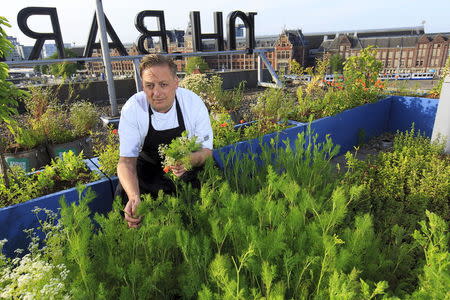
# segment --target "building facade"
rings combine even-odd
[[[425,34],[423,25],[418,27],[366,30],[347,32],[328,32],[312,34],[303,34],[301,30],[284,30],[278,35],[272,35],[256,37],[256,48],[271,48],[275,50],[265,54],[276,71],[287,73],[289,69],[289,61],[295,60],[304,67],[314,66],[317,59],[339,53],[344,59],[358,54],[362,49],[372,45],[377,51],[377,58],[383,62],[383,73],[405,73],[428,72],[440,75],[444,67],[450,51],[450,33]],[[234,54],[228,55],[204,56],[205,60],[212,71],[239,70],[247,70],[256,69],[258,56],[254,54]],[[167,32],[167,38],[169,53],[180,53],[193,52],[192,41],[192,31],[189,24],[186,31],[172,30]],[[131,61],[117,61],[113,63],[113,74],[117,76],[133,76],[133,65]],[[87,63],[89,73],[97,76],[104,72],[102,62]],[[151,53],[160,53],[160,44],[150,39],[147,44],[147,50]],[[206,39],[203,43],[203,51],[215,51],[215,41]],[[184,71],[187,57],[177,57],[175,61],[180,72]],[[125,46],[129,55],[139,55],[136,45],[130,44]],[[246,49],[245,37],[237,38],[237,49]],[[116,49],[111,49],[111,56],[119,55]],[[100,51],[94,51],[93,56],[101,56]]]

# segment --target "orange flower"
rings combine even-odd
[[[113,129],[111,132],[113,133],[111,134],[118,135],[118,130],[117,129]]]
[[[168,173],[170,171],[170,167],[169,166],[165,166],[163,169],[164,173]]]
[[[242,124],[246,122],[244,120],[240,120],[240,124]]]
[[[42,174],[40,173],[42,172],[38,171],[34,173],[37,175]]]
[[[220,127],[226,127],[229,125],[225,122],[221,124],[220,123]]]

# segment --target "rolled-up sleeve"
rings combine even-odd
[[[130,103],[126,103],[122,109],[121,114],[118,131],[119,132],[120,146],[120,156],[125,157],[138,157],[141,149],[141,139],[139,131],[139,126],[137,118],[136,107],[131,101]]]

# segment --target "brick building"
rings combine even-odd
[[[422,27],[418,27],[414,30],[409,29],[401,30],[396,29],[392,30],[359,32],[349,33],[337,33],[333,36],[326,35],[318,50],[314,53],[316,57],[327,55],[338,54],[345,58],[358,54],[362,49],[371,45],[375,46],[377,53],[377,59],[382,61],[385,73],[406,73],[429,72],[440,75],[450,52],[450,33],[425,34]]]
[[[326,55],[338,54],[345,58],[354,55],[358,55],[361,49],[373,44],[377,52],[377,56],[383,63],[385,73],[400,73],[431,72],[440,75],[450,52],[450,33],[425,34],[423,26],[415,27],[353,31],[316,33],[312,34],[303,34],[301,30],[284,30],[278,35],[256,36],[256,48],[274,48],[274,52],[266,53],[268,59],[276,71],[288,72],[289,62],[292,58],[304,66],[313,66],[316,60]],[[234,54],[226,55],[208,56],[204,57],[211,70],[248,70],[257,68],[257,54]],[[189,24],[186,31],[176,30],[167,31],[167,38],[169,53],[193,52],[192,41],[192,31]],[[133,72],[133,66],[131,61],[118,61],[113,63],[113,75],[132,76]],[[98,75],[104,71],[101,63],[87,63],[89,73]],[[160,52],[159,44],[149,40],[147,46],[148,52],[155,53]],[[203,43],[204,51],[213,51],[216,43],[212,40],[205,40]],[[125,46],[130,55],[139,55],[135,44],[129,44]],[[187,57],[180,58],[176,60],[179,71],[183,71]],[[237,49],[245,49],[245,38],[237,38]],[[119,55],[116,49],[111,49],[111,56]],[[93,56],[100,56],[100,51],[94,51]]]

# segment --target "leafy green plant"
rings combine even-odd
[[[109,176],[115,176],[117,173],[117,167],[119,159],[119,141],[118,130],[110,126],[106,132],[106,136],[101,134],[95,135],[94,138],[94,152],[98,159],[99,165],[99,169],[104,173]]]
[[[330,58],[330,70],[332,74],[337,73],[342,73],[343,69],[343,65],[345,60],[340,54],[336,53],[337,54],[333,54]]]
[[[296,102],[295,99],[289,92],[282,89],[273,88],[269,88],[264,91],[259,98],[257,103],[252,107],[252,112],[256,115],[257,119],[262,119],[267,118],[271,119],[275,121],[286,120],[295,113]]]
[[[445,79],[450,73],[450,57],[448,57],[445,65],[442,71],[440,80],[439,80],[437,84],[433,86],[434,87],[430,90],[430,94],[432,98],[439,98],[441,93],[442,87]]]
[[[169,171],[171,166],[182,165],[184,166],[186,170],[190,170],[192,167],[190,159],[190,154],[197,151],[201,149],[201,144],[197,140],[197,136],[188,137],[188,134],[185,130],[182,134],[182,136],[175,139],[168,145],[159,145],[158,151],[160,155],[163,160],[163,168],[166,173]]]
[[[43,169],[30,174],[25,173],[21,168],[13,168],[10,172],[10,186],[6,187],[3,180],[0,180],[0,205],[1,207],[24,202],[34,198],[61,190],[73,187],[78,183],[88,183],[98,179],[100,175],[89,171],[83,160],[83,154],[76,155],[71,151],[63,153],[61,158],[58,157]]]
[[[196,56],[192,57],[188,57],[186,63],[185,70],[188,75],[193,73],[193,72],[197,70],[201,73],[204,73],[207,69],[208,71],[209,67],[205,60],[202,57]]]
[[[214,75],[209,78],[206,74],[190,74],[183,78],[184,79],[180,82],[180,86],[190,90],[197,94],[203,100],[210,111],[219,111],[222,109],[219,103],[219,99],[222,95],[222,79],[219,75]]]
[[[236,111],[241,107],[244,94],[245,86],[246,82],[245,81],[241,81],[238,86],[231,90],[221,90],[218,92],[219,96],[218,99],[218,103],[225,111],[232,112]]]
[[[419,289],[412,295],[418,299],[448,299],[450,296],[450,292],[448,288],[450,281],[450,264],[449,241],[450,236],[448,223],[437,215],[432,213],[427,210],[426,214],[428,221],[420,221],[420,231],[415,229],[413,236],[425,252],[425,262],[422,274],[419,275],[420,282]]]
[[[236,130],[232,121],[228,115],[224,113],[214,115],[211,119],[211,125],[213,130],[214,136],[214,148],[220,148],[227,145],[233,144],[241,140],[242,136],[242,130]]]
[[[448,225],[437,216],[428,213],[430,224],[421,223],[422,231],[414,237],[423,248],[425,256],[415,256],[412,260],[416,267],[396,284],[399,288],[391,287],[391,282],[382,278],[390,276],[385,271],[389,265],[396,272],[402,272],[409,260],[398,260],[392,253],[392,244],[384,244],[381,239],[386,233],[376,229],[375,222],[380,221],[358,207],[365,186],[342,184],[329,161],[338,151],[329,138],[319,144],[317,136],[308,131],[299,135],[297,141],[287,141],[282,148],[275,141],[261,145],[261,155],[236,153],[226,159],[223,172],[214,167],[212,161],[208,161],[200,178],[203,186],[199,192],[186,187],[177,191],[177,196],[161,194],[155,199],[146,194],[138,209],[143,221],[138,229],[129,229],[123,220],[121,203],[117,198],[109,215],[97,215],[91,220],[88,204],[94,197],[88,191],[78,204],[67,205],[61,201],[61,219],[47,234],[46,244],[41,256],[45,263],[54,266],[63,265],[69,271],[66,278],[61,278],[64,289],[59,293],[84,298],[132,298],[136,299],[179,298],[221,299],[228,298],[330,299],[429,298],[445,299],[448,285]],[[415,245],[406,232],[396,228],[391,229],[397,233],[395,242],[403,246],[395,249],[409,249]],[[413,285],[411,292],[405,293],[403,285]]]
[[[93,128],[98,124],[99,120],[99,115],[97,107],[93,104],[89,102],[85,101],[79,101],[72,104],[70,108],[70,122],[73,128],[74,136],[80,137],[88,135]]]
[[[43,131],[49,141],[55,144],[70,142],[76,138],[75,134],[71,129],[67,120],[67,113],[63,106],[54,106],[48,108],[41,118],[33,124],[34,128]]]
[[[45,141],[45,135],[42,131],[26,127],[31,125],[26,123],[25,126],[21,126],[16,122],[8,122],[7,126],[12,135],[14,140],[14,144],[10,144],[8,147],[9,149],[22,150],[29,150],[34,148],[37,146],[42,145]]]
[[[29,114],[33,120],[39,120],[49,107],[58,105],[58,99],[56,93],[56,91],[48,87],[31,86],[28,87],[29,91],[29,96],[24,99],[24,102],[27,114]]]
[[[11,83],[6,80],[9,74],[8,72],[9,68],[4,62],[0,62],[0,124],[6,121],[12,121],[11,116],[17,113],[18,98],[25,96],[26,93],[18,89]],[[7,37],[4,27],[11,27],[6,18],[0,16],[0,57],[4,57],[11,52],[13,46]],[[2,176],[6,186],[10,185],[7,173],[7,165],[4,159],[3,152],[5,150],[2,143],[0,146],[0,166],[2,170]]]
[[[211,118],[211,124],[214,134],[214,147],[219,148],[242,141],[249,140],[261,137],[267,134],[283,130],[291,126],[284,122],[275,122],[271,119],[265,118],[249,123],[245,124],[244,120],[241,120],[241,125],[236,126],[227,114],[221,113],[223,114],[217,114]]]

